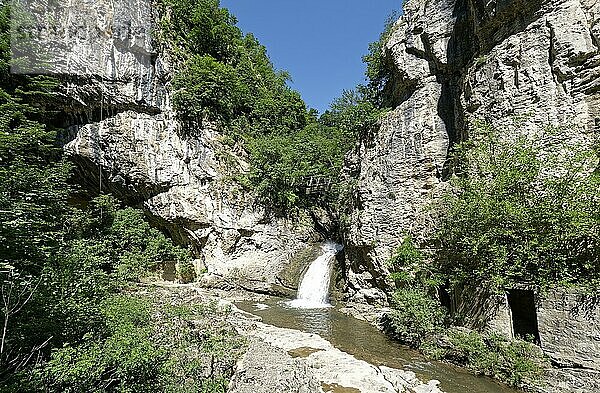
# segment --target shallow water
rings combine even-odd
[[[309,309],[298,309],[287,306],[284,299],[272,298],[261,305],[251,302],[241,302],[235,304],[241,309],[261,317],[265,323],[280,327],[295,329],[310,333],[315,333],[328,340],[337,348],[371,364],[403,369],[413,371],[424,380],[436,379],[441,381],[440,388],[446,393],[514,393],[519,391],[498,384],[488,378],[475,376],[459,368],[437,362],[430,362],[417,352],[400,345],[390,339],[369,323],[354,318],[341,313],[335,308]]]

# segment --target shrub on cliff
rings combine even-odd
[[[443,329],[446,316],[446,310],[441,305],[438,300],[433,298],[421,288],[402,288],[395,291],[392,296],[392,310],[382,318],[381,323],[387,333],[401,342],[417,349],[424,341],[432,339],[432,337]]]
[[[438,206],[443,215],[436,238],[437,249],[436,260],[441,270],[454,281],[486,281],[501,287],[509,287],[515,283],[527,284],[542,288],[557,284],[586,286],[591,289],[597,288],[600,278],[600,175],[595,169],[598,164],[598,154],[588,143],[572,137],[568,127],[549,128],[525,135],[518,132],[501,134],[498,129],[486,124],[478,124],[472,139],[455,147],[455,174],[451,180],[452,189]]]
[[[176,74],[173,81],[173,104],[182,120],[202,124],[203,119],[229,121],[233,118],[234,113],[240,102],[238,91],[239,80],[233,67],[219,62],[211,56],[193,56],[184,63],[181,71]]]
[[[136,281],[144,277],[157,268],[157,263],[165,261],[189,262],[191,257],[188,251],[175,245],[158,230],[150,226],[141,210],[128,207],[121,208],[119,202],[112,196],[104,195],[92,200],[87,209],[74,211],[72,216],[67,219],[70,227],[65,236],[70,240],[64,249],[64,261],[71,262],[75,265],[77,260],[94,258],[98,260],[97,268],[103,270],[115,279],[130,281]]]
[[[378,41],[372,42],[369,46],[369,53],[363,57],[363,61],[367,66],[365,75],[368,81],[368,87],[372,101],[379,106],[387,106],[394,100],[389,90],[392,90],[395,66],[391,57],[386,48],[386,44],[394,32],[394,26],[399,17],[398,12],[394,12],[388,16],[385,24],[384,29],[380,36]]]

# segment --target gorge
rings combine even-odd
[[[264,46],[235,27],[235,19],[214,0],[105,0],[65,3],[43,0],[23,3],[42,33],[15,63],[8,43],[21,44],[2,2],[2,178],[1,221],[3,293],[25,287],[15,307],[4,301],[5,318],[0,377],[9,391],[155,391],[167,391],[174,386],[202,392],[466,392],[600,392],[600,231],[598,140],[600,120],[600,0],[405,0],[401,17],[390,23],[367,57],[369,83],[345,94],[318,118],[268,60]],[[124,353],[142,354],[144,367],[119,368]],[[477,377],[431,359],[453,362],[514,387]],[[375,323],[395,339],[426,354],[427,358],[376,331]],[[164,282],[168,262],[181,283]],[[35,319],[46,314],[66,325]],[[55,78],[55,82],[38,82],[39,75]],[[107,363],[99,372],[85,368]],[[37,337],[29,349],[26,337]],[[153,342],[140,349],[132,345]]]

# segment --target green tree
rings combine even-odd
[[[570,129],[565,127],[551,127],[529,134],[516,131],[513,137],[487,124],[478,124],[474,136],[470,141],[459,144],[455,149],[456,175],[451,179],[452,191],[447,194],[439,206],[443,216],[436,239],[439,250],[436,257],[441,269],[455,281],[486,281],[501,287],[509,287],[515,283],[528,284],[541,288],[554,284],[596,286],[600,277],[600,187],[598,172],[593,171],[598,165],[598,154],[589,144],[572,137]]]
[[[179,117],[185,121],[190,121],[202,125],[204,119],[213,120],[229,121],[233,119],[234,115],[240,104],[239,89],[239,81],[234,68],[230,65],[219,62],[211,56],[194,56],[188,59],[182,67],[182,71],[176,74],[173,81],[173,104],[178,110]]]
[[[395,65],[391,55],[385,46],[387,42],[393,34],[395,24],[399,17],[399,13],[394,10],[388,17],[385,23],[384,29],[380,36],[378,41],[372,42],[369,46],[369,53],[363,57],[363,61],[367,66],[365,74],[368,81],[368,88],[370,99],[379,106],[388,106],[392,100]]]

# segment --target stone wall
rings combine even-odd
[[[536,311],[532,318],[536,319],[541,349],[550,359],[553,368],[546,370],[546,383],[534,387],[536,391],[549,393],[570,392],[583,393],[600,391],[600,304],[597,298],[591,298],[576,290],[556,289],[536,297]],[[514,339],[513,312],[505,295],[492,294],[480,288],[464,288],[453,294],[452,312],[459,323],[468,328],[479,330],[489,330],[502,333]]]
[[[548,372],[556,382],[555,391],[583,392],[600,391],[600,305],[597,298],[591,298],[573,290],[555,290],[541,297],[537,313],[542,348],[549,357],[556,369]]]
[[[473,287],[465,286],[461,288],[456,288],[451,294],[450,312],[457,325],[466,327],[475,330],[489,330],[501,333],[508,337],[514,338],[511,311],[505,294],[498,294],[481,287]]]

